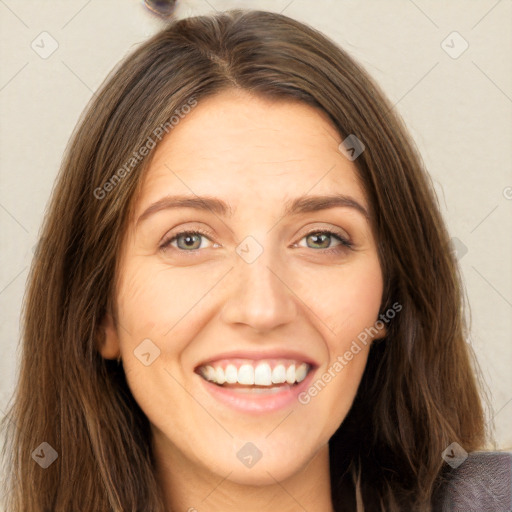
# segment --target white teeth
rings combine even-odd
[[[212,381],[215,379],[215,371],[213,367],[209,365],[205,367],[204,368],[204,372],[203,374],[206,379]]]
[[[254,373],[254,384],[259,385],[269,386],[272,384],[271,375],[271,369],[269,363],[261,363],[256,366]]]
[[[272,383],[273,383],[277,384],[286,382],[286,370],[283,364],[278,364],[272,371]]]
[[[245,385],[254,385],[254,369],[251,365],[247,364],[243,364],[238,371],[238,383]]]
[[[302,382],[305,378],[308,372],[308,365],[305,363],[303,363],[296,369],[295,374],[295,378],[298,383]]]
[[[232,364],[228,364],[225,371],[225,376],[226,382],[232,384],[237,382],[237,371],[236,367]]]
[[[293,384],[295,381],[295,364],[293,364],[289,366],[286,371],[286,382],[289,384]]]
[[[219,385],[228,384],[239,384],[249,386],[255,385],[271,387],[275,384],[282,384],[287,383],[291,385],[295,383],[300,383],[305,379],[310,369],[310,365],[303,363],[297,365],[293,363],[287,366],[281,363],[276,365],[273,370],[268,362],[261,362],[255,366],[248,364],[243,364],[238,368],[233,364],[228,364],[224,369],[220,366],[214,367],[210,365],[201,366],[199,370],[201,375],[207,380],[215,383]]]
[[[215,381],[219,384],[223,384],[225,381],[224,371],[221,367],[217,367],[215,370]]]

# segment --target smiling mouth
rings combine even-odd
[[[202,365],[195,370],[205,380],[221,387],[239,390],[269,391],[274,389],[278,391],[295,386],[304,380],[313,367],[309,363],[293,360],[272,360],[256,361],[238,359],[230,361],[219,362]]]
[[[319,365],[309,359],[308,363],[300,357],[295,356],[268,358],[249,357],[245,355],[241,357],[237,355],[203,362],[194,371],[202,381],[205,390],[215,401],[215,405],[226,406],[240,413],[258,415],[271,413],[294,406],[299,395],[311,382]]]

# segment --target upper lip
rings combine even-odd
[[[214,355],[205,359],[196,365],[195,369],[205,365],[214,363],[216,361],[224,359],[248,359],[256,361],[270,359],[292,359],[307,363],[312,367],[316,367],[320,365],[311,357],[301,352],[287,349],[275,349],[273,350],[245,350],[247,351],[241,350],[229,351],[217,354]]]

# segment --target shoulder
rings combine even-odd
[[[450,468],[445,477],[445,481],[437,497],[433,510],[438,512],[508,512],[512,511],[512,453],[504,452],[472,452],[457,468]]]

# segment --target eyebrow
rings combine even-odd
[[[193,196],[182,195],[178,196],[167,196],[150,205],[139,217],[136,222],[137,225],[159,211],[170,209],[183,208],[192,208],[197,210],[210,211],[220,216],[228,217],[232,217],[234,212],[231,206],[224,201],[211,196]],[[288,216],[314,212],[337,207],[351,208],[357,211],[367,219],[370,217],[365,207],[351,197],[343,194],[334,194],[332,195],[305,195],[285,202],[283,216]]]

